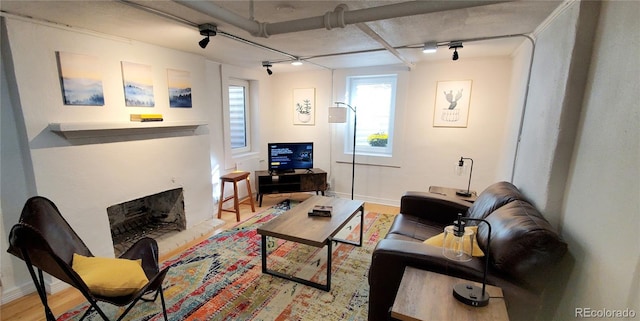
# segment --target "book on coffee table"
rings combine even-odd
[[[329,205],[314,205],[313,209],[309,212],[308,213],[309,216],[330,217],[331,217],[332,213],[333,207]]]

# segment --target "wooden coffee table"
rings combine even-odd
[[[262,273],[283,278],[307,285],[326,291],[330,291],[331,281],[331,267],[332,245],[333,241],[350,244],[357,246],[362,246],[363,237],[364,209],[364,202],[344,199],[319,196],[313,196],[263,225],[256,230],[261,237]],[[308,245],[320,248],[327,246],[327,275],[326,284],[322,284],[272,270],[267,269],[267,236]],[[359,242],[355,242],[333,238],[359,211],[360,215],[360,235]],[[314,205],[328,205],[333,206],[332,217],[316,217],[308,216]]]

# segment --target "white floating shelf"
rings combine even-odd
[[[134,135],[139,134],[148,134],[181,131],[194,131],[199,126],[207,125],[206,121],[152,121],[148,122],[79,122],[49,123],[50,130],[61,134],[68,139],[75,138],[88,138],[95,137],[118,136]]]

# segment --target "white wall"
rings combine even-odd
[[[539,320],[566,320],[587,318],[576,315],[576,309],[635,311],[636,319],[640,314],[638,285],[640,281],[640,238],[637,233],[640,220],[640,112],[637,101],[637,93],[640,89],[640,69],[636,57],[640,56],[640,25],[637,19],[640,3],[633,1],[578,2],[569,0],[538,34],[531,86],[514,181],[536,204],[569,244],[569,251],[556,275],[549,275],[556,280],[569,280],[551,284],[548,301]],[[606,315],[601,319],[616,319]]]
[[[578,133],[568,178],[561,222],[562,234],[568,242],[571,258],[575,260],[573,269],[568,276],[569,282],[556,315],[555,320],[573,319],[576,308],[609,309],[633,309],[637,316],[633,319],[640,318],[640,233],[640,111],[637,98],[640,91],[640,66],[637,59],[640,55],[640,24],[638,17],[640,1],[604,1],[602,5],[594,46]]]
[[[275,73],[266,80],[271,84],[272,99],[271,108],[261,110],[263,133],[260,143],[262,147],[261,157],[263,169],[267,169],[266,152],[267,143],[274,142],[314,142],[314,166],[328,172],[331,177],[330,147],[332,143],[330,134],[331,126],[328,122],[328,107],[332,105],[331,94],[331,70],[320,70],[311,72],[285,73]],[[315,88],[315,121],[313,125],[293,125],[294,109],[293,90],[301,88]]]
[[[505,130],[502,136],[503,144],[503,149],[500,156],[500,160],[497,166],[496,181],[512,181],[514,166],[514,161],[517,157],[518,139],[519,138],[523,114],[525,113],[527,100],[526,100],[529,81],[530,70],[532,65],[533,50],[535,49],[532,38],[527,38],[520,47],[514,52],[513,57],[509,99],[508,105],[512,108],[508,108]]]
[[[482,59],[465,59],[432,63],[419,63],[411,71],[397,66],[336,71],[334,75],[334,100],[345,101],[345,77],[350,75],[375,74],[394,72],[399,73],[395,126],[396,133],[393,159],[385,159],[357,156],[355,193],[358,198],[386,204],[398,204],[401,195],[408,190],[425,191],[432,185],[466,188],[469,176],[456,176],[453,171],[454,165],[461,156],[474,158],[474,166],[471,187],[479,192],[497,179],[499,159],[504,148],[503,135],[510,109],[522,107],[509,104],[511,68],[511,57],[499,57]],[[433,127],[434,107],[437,82],[447,80],[472,80],[468,127],[464,128],[451,128]],[[344,154],[344,125],[336,125],[332,142],[332,162],[342,161],[333,165],[332,177],[341,178],[335,185],[338,193],[349,194],[351,173],[350,154]]]
[[[509,104],[511,81],[511,57],[485,59],[465,59],[435,63],[421,63],[408,72],[406,67],[396,66],[343,70],[317,72],[277,74],[272,76],[275,81],[273,106],[274,110],[264,114],[271,124],[265,127],[265,136],[272,140],[310,140],[318,144],[314,157],[315,165],[330,172],[329,181],[333,191],[342,196],[349,196],[351,188],[351,154],[344,154],[344,124],[328,124],[327,108],[335,101],[345,101],[345,77],[350,75],[377,74],[393,72],[399,73],[396,113],[396,138],[399,143],[394,146],[394,160],[357,156],[355,192],[356,198],[386,204],[399,204],[400,196],[408,190],[426,191],[430,185],[449,186],[467,188],[468,176],[455,176],[452,169],[460,156],[474,158],[474,169],[471,188],[480,191],[497,179],[499,171],[498,165],[505,145],[504,134],[511,109],[521,109],[521,103]],[[468,128],[437,128],[432,126],[437,80],[473,80]],[[316,88],[316,121],[314,126],[292,125],[292,92],[293,88]]]
[[[585,81],[589,67],[593,37],[599,3],[590,1],[584,2],[574,1],[565,6],[563,11],[555,17],[551,23],[538,33],[525,118],[522,130],[521,146],[526,146],[519,149],[517,165],[514,176],[514,182],[533,202],[554,226],[558,226],[558,218],[561,208],[566,179],[577,127],[584,91]]]
[[[30,279],[29,274],[22,261],[10,259],[10,255],[6,253],[10,228],[16,223],[18,216],[22,209],[23,202],[28,196],[33,194],[35,187],[33,182],[31,164],[29,155],[21,149],[21,145],[25,145],[24,126],[21,115],[14,113],[13,103],[9,97],[10,88],[6,76],[6,69],[11,67],[2,60],[0,64],[1,77],[0,82],[1,93],[0,124],[0,174],[0,250],[0,281],[2,285],[2,302],[5,303],[5,290],[17,289],[26,280]],[[14,298],[31,293],[31,288],[14,291]],[[3,36],[2,41],[3,45],[7,43],[6,34],[3,29]]]
[[[213,75],[218,78],[208,81],[209,85],[218,88],[224,88],[216,99],[220,104],[220,109],[215,112],[220,118],[211,122],[217,124],[215,136],[219,139],[212,139],[212,155],[219,155],[224,157],[212,157],[212,181],[214,188],[214,198],[218,200],[221,187],[219,177],[234,170],[239,170],[252,172],[266,168],[266,162],[261,162],[261,154],[266,148],[264,133],[271,124],[263,118],[269,114],[272,97],[271,92],[272,82],[262,68],[256,69],[251,69],[234,66],[216,64],[218,69],[208,71],[207,77]],[[228,89],[230,79],[246,80],[249,84],[249,124],[251,150],[247,152],[235,153],[231,150],[229,138],[229,128],[225,124],[229,123]],[[240,181],[239,192],[241,198],[248,195],[245,183]],[[225,189],[225,197],[232,195],[233,189],[230,183]],[[225,203],[225,208],[232,205],[229,203]],[[255,182],[252,187],[253,192],[256,188]],[[209,63],[212,67],[214,63]]]
[[[2,248],[6,249],[7,230],[17,221],[26,197],[36,194],[48,197],[56,203],[65,217],[95,255],[113,256],[113,249],[106,210],[108,206],[169,189],[184,187],[187,228],[211,218],[215,215],[210,174],[211,162],[210,146],[220,146],[217,130],[221,127],[220,103],[220,89],[208,88],[205,73],[207,63],[202,57],[195,55],[127,40],[35,23],[16,18],[6,18],[6,31],[8,43],[4,43],[3,60],[9,60],[13,65],[13,73],[7,71],[8,83],[17,85],[10,93],[17,119],[23,124],[16,124],[20,148],[25,158],[11,163],[25,165],[23,180],[32,181],[33,187],[11,199],[2,199],[3,231]],[[166,121],[179,120],[208,120],[215,123],[195,130],[164,134],[126,135],[112,137],[69,140],[49,130],[48,124],[54,122],[91,122],[128,121],[129,113],[162,113]],[[105,106],[67,106],[63,105],[55,51],[94,55],[101,64]],[[121,71],[121,61],[141,63],[152,66],[156,108],[125,107]],[[193,108],[168,108],[167,68],[190,71],[193,96]],[[24,264],[20,261],[2,251],[3,292],[9,291],[12,286],[20,287],[32,282],[19,276],[14,278],[12,267]],[[13,186],[5,180],[13,169],[3,168],[2,191]],[[2,117],[2,127],[13,121],[10,117]],[[211,127],[216,135],[208,135]],[[215,73],[215,68],[208,68],[209,72]],[[3,93],[3,100],[10,98]],[[3,136],[3,141],[11,139]],[[32,171],[33,179],[28,179]]]

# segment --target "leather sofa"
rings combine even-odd
[[[401,197],[400,211],[385,238],[378,243],[373,253],[369,274],[370,291],[368,321],[389,320],[391,308],[406,266],[410,266],[473,281],[482,282],[485,257],[474,257],[470,262],[457,262],[446,259],[442,254],[442,248],[424,244],[424,240],[443,232],[444,227],[453,223],[459,212],[468,217],[486,219],[491,225],[490,263],[487,275],[487,283],[502,288],[510,320],[533,320],[541,308],[549,277],[567,250],[567,245],[548,222],[513,184],[506,182],[498,182],[485,189],[473,203],[430,193],[408,192]],[[488,228],[482,223],[478,223],[477,244],[486,253]]]

